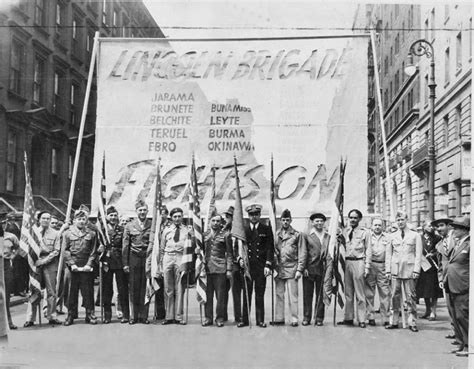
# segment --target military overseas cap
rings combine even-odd
[[[37,216],[37,220],[40,220],[41,216],[46,213],[49,214],[50,214],[50,212],[45,210],[41,210],[43,211],[38,212]]]
[[[325,215],[321,213],[314,213],[310,215],[310,221],[313,221],[315,219],[320,219],[324,221],[328,220],[327,219]]]
[[[78,210],[81,210],[87,213],[88,214],[90,213],[90,209],[86,206],[87,205],[81,204]]]
[[[109,206],[107,209],[107,215],[114,213],[115,213],[119,214],[118,213],[117,209],[113,206]]]
[[[431,226],[435,227],[439,225],[441,223],[447,224],[451,224],[453,220],[449,218],[446,214],[441,214],[438,218],[431,222]]]
[[[169,212],[169,211],[166,205],[162,205],[160,209],[160,211],[163,211],[161,212],[165,211],[167,215]]]
[[[234,211],[235,210],[233,206],[229,206],[229,209],[228,207],[227,211],[224,212],[224,215],[229,215],[233,217]]]
[[[284,209],[286,210],[283,210],[281,214],[281,218],[291,218],[291,213],[289,209]]]
[[[470,230],[470,218],[468,217],[455,217],[450,225],[454,228],[458,228],[463,229]]]
[[[262,209],[262,206],[258,204],[254,204],[247,206],[246,209],[245,209],[248,214],[255,213],[260,213]]]
[[[147,207],[147,205],[144,200],[140,199],[135,203],[135,209],[137,209],[143,207]]]
[[[79,209],[74,212],[74,219],[81,217],[88,217],[88,213],[84,210],[83,209]]]
[[[171,218],[174,214],[178,213],[182,213],[183,215],[183,211],[180,207],[177,207],[173,208],[170,212],[170,216]]]

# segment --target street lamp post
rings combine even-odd
[[[435,154],[435,96],[435,90],[436,86],[435,79],[435,69],[434,50],[432,44],[424,39],[421,39],[414,42],[410,47],[408,56],[409,60],[408,64],[405,69],[405,73],[411,76],[415,73],[416,69],[413,63],[413,55],[418,56],[425,56],[432,61],[430,61],[430,68],[431,72],[428,86],[430,90],[429,100],[430,98],[430,134],[428,150],[429,173],[428,184],[429,195],[428,202],[428,211],[430,220],[434,220],[434,195],[435,167],[436,163]]]

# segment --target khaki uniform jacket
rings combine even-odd
[[[129,223],[125,226],[124,231],[122,243],[122,260],[123,266],[130,266],[130,254],[142,258],[146,258],[147,254],[147,250],[149,243],[149,239],[151,228],[152,220],[147,218],[144,222],[144,227],[142,228],[139,220],[135,219]]]
[[[372,259],[371,261],[385,262],[386,258],[386,250],[388,245],[390,241],[390,236],[384,232],[383,232],[379,235],[374,234],[376,233],[371,232],[372,236],[371,235],[372,253]]]
[[[277,277],[281,279],[292,279],[295,277],[296,271],[303,273],[305,267],[307,254],[306,245],[306,240],[303,234],[295,230],[290,225],[288,232],[284,232],[281,228],[277,231],[275,247],[275,264],[278,275]]]
[[[76,265],[78,268],[87,265],[93,268],[97,255],[97,243],[96,234],[86,227],[84,231],[80,230],[73,224],[69,229],[64,232],[62,241],[63,245],[65,261],[68,266]]]
[[[390,272],[394,277],[401,279],[409,279],[413,278],[413,272],[420,273],[421,263],[421,258],[423,247],[421,237],[417,232],[405,228],[405,237],[402,239],[400,230],[398,230],[391,235],[391,240],[387,247],[386,256],[385,270]]]
[[[221,230],[214,234],[210,229],[205,235],[204,242],[204,249],[206,272],[210,274],[224,274],[232,271],[233,258],[232,255],[232,243],[230,233]]]
[[[365,262],[365,269],[369,269],[371,261],[372,256],[371,235],[371,230],[359,227],[353,228],[349,227],[345,230],[344,234],[346,245],[346,252],[345,257],[348,258],[363,259]],[[350,233],[352,230],[352,240],[350,240]]]

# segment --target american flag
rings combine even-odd
[[[339,180],[333,208],[331,216],[331,220],[329,228],[330,239],[329,250],[332,254],[333,259],[335,263],[334,271],[335,283],[337,287],[337,301],[341,309],[344,307],[344,284],[345,262],[345,239],[338,234],[338,230],[344,230],[344,224],[343,208],[344,202],[344,177],[346,165],[346,162],[341,160],[339,171]]]
[[[102,170],[101,178],[100,195],[100,201],[98,207],[98,226],[99,242],[104,246],[110,243],[109,235],[107,229],[106,212],[105,208],[106,204],[106,192],[105,169],[105,151],[103,155]],[[104,247],[104,252],[99,256],[99,260],[103,262],[103,259],[106,252]]]
[[[273,155],[271,156],[270,171],[270,197],[269,218],[273,234],[274,241],[275,240],[276,240],[277,223],[276,222],[277,218],[276,213],[275,194],[274,177],[274,166]]]
[[[197,181],[197,175],[194,157],[193,155],[191,168],[190,195],[189,209],[190,213],[190,219],[192,219],[192,225],[194,233],[195,244],[200,250],[196,260],[195,270],[197,299],[200,304],[204,304],[206,300],[207,277],[204,265],[204,248],[202,226],[200,215],[200,210],[199,195]]]
[[[40,253],[40,243],[41,237],[38,232],[35,222],[35,212],[31,180],[28,169],[27,156],[25,151],[24,163],[25,169],[25,185],[24,206],[21,231],[20,246],[28,256],[29,270],[29,278],[30,300],[32,303],[41,298],[41,282],[40,275],[35,264],[39,257]]]
[[[207,219],[206,228],[204,229],[209,229],[210,222],[211,218],[217,214],[216,204],[215,198],[216,188],[216,182],[215,175],[216,169],[214,165],[211,170],[212,170],[212,175],[211,194],[209,204],[209,206],[207,215]]]

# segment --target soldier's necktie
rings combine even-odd
[[[180,227],[176,227],[176,229],[173,239],[176,242],[178,242],[180,237]]]
[[[353,230],[352,228],[349,234],[349,240],[352,241],[353,235]]]
[[[405,233],[403,229],[401,231],[401,237],[403,241],[405,234]]]

